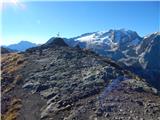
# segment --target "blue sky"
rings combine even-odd
[[[160,4],[157,2],[135,2],[137,1],[131,2],[100,2],[55,2],[51,1],[46,2],[42,1],[36,2],[18,2],[18,0],[12,0],[12,3],[5,3],[2,11],[2,44],[6,45],[18,42],[22,40],[27,40],[36,43],[43,43],[47,41],[50,37],[55,36],[59,31],[62,38],[63,36],[68,38],[73,37],[80,35],[84,33],[104,30],[115,29],[119,29],[123,28],[132,30],[137,31],[138,34],[142,36],[149,34],[153,32],[159,31],[160,25],[159,27],[160,17],[159,19],[160,13]]]

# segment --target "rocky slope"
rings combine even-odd
[[[101,57],[93,52],[78,47],[72,48],[67,45],[61,38],[56,38],[51,43],[29,49],[23,53],[6,54],[2,56],[2,116],[2,120],[15,120],[13,119],[22,120],[70,120],[102,120],[106,119],[113,120],[138,120],[136,119],[145,120],[155,120],[160,119],[160,98],[156,89],[152,87],[142,79],[130,72],[126,70],[108,58]]]

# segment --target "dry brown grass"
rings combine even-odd
[[[16,84],[18,84],[22,82],[22,77],[21,75],[17,75],[15,74],[25,63],[23,55],[15,53],[12,53],[8,54],[2,55],[1,62],[2,65],[1,72],[2,73],[1,80],[6,80],[4,79],[3,78],[3,73],[7,76],[8,76],[12,75],[13,77],[12,78],[8,78],[6,82],[9,81],[7,85],[3,88],[2,89],[2,93],[6,93],[12,90]],[[20,61],[22,62],[19,62]]]
[[[11,91],[12,93],[12,91],[15,87],[17,85],[22,82],[23,78],[20,74],[19,76],[17,71],[25,64],[24,57],[23,55],[15,53],[12,53],[8,54],[2,55],[1,62],[1,72],[2,74],[1,79],[4,83],[8,83],[3,87],[2,88],[2,95],[3,95]],[[2,120],[16,120],[17,117],[19,113],[19,111],[22,105],[21,102],[21,100],[17,98],[12,98],[11,96],[11,102],[10,100],[9,105],[6,109],[6,111],[2,116]],[[3,74],[5,74],[5,76],[13,76],[6,79],[2,78],[4,77]]]
[[[22,62],[23,60],[23,55],[22,55],[15,53],[12,53],[8,54],[2,55],[1,61],[2,65],[2,72],[9,73],[10,74],[14,74],[20,67],[21,69],[21,67],[23,63],[19,64],[16,63],[21,60]]]
[[[7,111],[3,116],[2,114],[2,120],[16,120],[17,116],[18,116],[18,112],[22,106],[21,101],[20,99],[14,98],[13,99],[11,102]]]
[[[12,85],[8,85],[4,88],[6,89],[2,89],[2,93],[4,94],[7,93],[13,89],[15,87]]]
[[[21,75],[17,75],[14,80],[13,83],[13,84],[17,84],[21,83],[23,79]]]

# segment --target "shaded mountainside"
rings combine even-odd
[[[137,50],[140,54],[139,62],[140,62],[142,67],[145,69],[151,69],[160,70],[160,33],[154,33],[156,34],[152,34],[148,37],[144,38],[143,42],[140,45],[139,49]]]
[[[123,63],[128,66],[130,70],[134,72],[147,80],[147,82],[148,82],[154,86],[158,89],[160,89],[160,33],[158,32],[145,37],[144,38],[141,42],[136,48],[136,51],[138,55],[138,57],[133,57],[126,59],[119,60]]]
[[[8,48],[2,47],[0,48],[1,50],[1,54],[5,54],[15,52],[15,51]]]
[[[61,120],[102,120],[106,119],[121,120],[132,120],[137,119],[144,120],[155,120],[160,119],[160,98],[156,89],[152,87],[142,79],[130,72],[126,70],[108,58],[101,57],[93,52],[78,47],[72,48],[66,45],[62,38],[55,38],[54,42],[30,49],[23,53],[15,53],[6,55],[2,55],[2,116],[2,120],[15,120],[13,119],[22,120]]]

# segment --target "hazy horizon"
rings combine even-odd
[[[141,2],[134,1],[130,2],[129,1],[121,2],[107,2],[97,2],[53,2],[50,1],[46,2],[43,1],[39,2],[21,2],[17,0],[13,0],[12,2],[4,4],[2,12],[2,44],[7,45],[17,43],[24,40],[39,44],[46,42],[50,38],[54,36],[59,32],[61,37],[70,38],[78,36],[85,33],[99,31],[114,29],[126,29],[135,31],[142,37],[151,33],[159,31],[159,15],[160,17],[159,8],[159,2]]]

